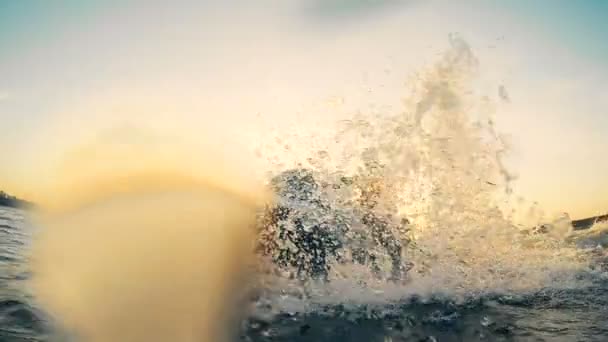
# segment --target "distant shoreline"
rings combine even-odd
[[[0,191],[0,207],[5,207],[22,209],[26,209],[35,207],[34,203],[12,196],[3,191]],[[601,222],[608,221],[608,214],[573,220],[572,219],[571,223],[574,230],[583,230],[591,228],[595,223]]]
[[[606,215],[601,215],[582,219],[574,220],[571,221],[574,230],[582,230],[590,228],[596,223],[607,221],[608,221],[608,214],[604,214]]]
[[[21,209],[25,209],[34,207],[34,204],[25,200],[10,195],[2,191],[0,191],[0,207],[5,207]]]

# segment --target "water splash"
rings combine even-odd
[[[270,162],[273,175],[293,166],[310,168],[321,182],[324,195],[332,205],[354,218],[363,206],[377,215],[391,221],[391,234],[404,245],[403,260],[413,266],[403,284],[396,284],[377,279],[368,269],[354,263],[337,263],[332,269],[329,283],[304,286],[309,301],[326,302],[391,301],[411,295],[431,296],[440,293],[455,296],[469,296],[483,293],[532,291],[546,287],[573,286],[576,273],[587,266],[575,248],[563,240],[567,232],[555,230],[550,234],[537,234],[524,231],[505,212],[517,176],[505,166],[503,159],[509,150],[508,139],[497,131],[494,124],[495,103],[476,82],[479,62],[466,42],[458,36],[450,36],[450,47],[437,62],[419,73],[411,81],[411,92],[403,102],[403,109],[398,113],[360,113],[349,120],[338,122],[332,135],[311,138],[286,130],[276,133],[278,144],[269,144],[259,149],[259,155]],[[372,231],[352,218],[346,240],[361,242],[361,235],[370,236]],[[355,248],[351,245],[343,249],[339,257],[346,260]],[[371,207],[362,203],[362,198],[369,198],[371,191],[374,203]],[[405,229],[398,223],[404,219],[412,223]],[[285,303],[292,300],[283,295],[279,301]],[[300,302],[301,309],[307,306]]]

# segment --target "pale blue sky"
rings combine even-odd
[[[310,119],[328,114],[318,106],[328,97],[341,96],[349,99],[350,108],[365,110],[370,103],[397,106],[401,97],[399,87],[406,75],[432,60],[445,45],[449,32],[461,32],[479,57],[488,79],[506,84],[514,103],[499,120],[500,128],[511,135],[516,149],[511,162],[521,176],[518,186],[523,195],[546,204],[550,211],[568,210],[582,216],[608,210],[608,162],[604,156],[608,140],[608,3],[600,0],[573,1],[561,0],[464,1],[414,0],[313,0],[265,1],[175,2],[171,6],[149,1],[38,1],[0,1],[0,108],[2,165],[13,165],[16,171],[2,170],[7,183],[32,181],[40,164],[62,132],[80,132],[89,122],[117,113],[139,101],[151,107],[175,110],[166,103],[179,101],[182,114],[153,114],[192,130],[199,125],[233,126],[252,120],[258,112],[287,123],[304,110]],[[133,114],[133,120],[152,120],[149,114]],[[371,87],[378,90],[371,95],[363,90]]]

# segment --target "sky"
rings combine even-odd
[[[54,176],[46,171],[68,146],[99,135],[98,127],[120,127],[108,133],[115,138],[141,125],[179,133],[180,139],[221,147],[228,141],[247,146],[250,131],[268,129],[258,119],[284,129],[296,125],[301,131],[321,129],[325,124],[374,107],[399,108],[403,95],[403,83],[411,73],[432,62],[447,46],[449,33],[459,32],[470,45],[481,63],[481,77],[489,84],[504,84],[512,101],[497,110],[497,127],[509,137],[514,149],[507,162],[519,176],[515,190],[529,201],[536,201],[549,212],[567,212],[575,218],[608,212],[608,158],[604,158],[608,140],[608,3],[600,0],[570,1],[532,1],[346,0],[175,1],[170,4],[159,1],[0,1],[0,188],[35,199],[37,185]],[[342,99],[339,109],[327,103],[336,98]],[[136,139],[152,139],[141,133]]]

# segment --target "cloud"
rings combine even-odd
[[[305,3],[307,4],[304,10],[306,14],[315,19],[320,20],[328,20],[361,18],[363,16],[368,16],[375,13],[384,11],[409,3],[409,1],[399,0],[315,0]]]

